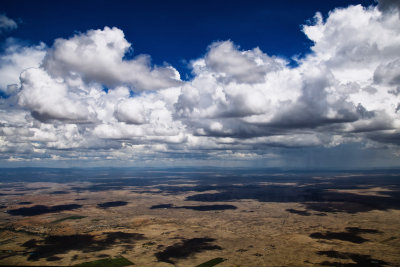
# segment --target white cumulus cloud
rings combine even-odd
[[[120,29],[106,27],[102,30],[90,30],[67,39],[56,39],[53,46],[23,46],[10,43],[1,57],[0,87],[9,97],[0,99],[0,147],[3,160],[54,159],[116,160],[169,161],[186,159],[219,160],[249,158],[284,164],[286,158],[293,158],[295,153],[289,152],[317,148],[329,149],[348,144],[357,144],[367,149],[381,149],[387,153],[397,152],[400,141],[400,29],[399,10],[389,1],[380,1],[378,6],[363,7],[359,5],[332,10],[325,18],[317,12],[313,22],[303,26],[303,31],[313,43],[309,54],[297,60],[297,66],[291,66],[287,61],[256,48],[245,50],[230,40],[211,43],[203,57],[192,60],[193,78],[183,82],[174,66],[152,66],[149,56],[139,55],[130,60],[124,57],[131,47]]]
[[[29,68],[35,67],[35,68],[39,67],[46,53],[46,46],[42,43],[38,45],[34,46],[24,46],[20,44],[15,39],[9,38],[6,42],[6,48],[4,52],[0,55],[0,91],[9,94],[15,93],[18,89],[20,85],[19,77],[22,71]]]
[[[70,75],[81,75],[84,80],[88,82],[94,81],[102,83],[110,87],[123,84],[130,85],[137,91],[165,88],[180,84],[180,80],[175,69],[170,66],[156,67],[152,67],[150,61],[150,57],[146,55],[140,55],[133,59],[129,60],[123,60],[124,55],[132,45],[125,39],[124,34],[120,29],[106,27],[102,30],[89,30],[88,32],[76,35],[69,39],[57,39],[47,55],[43,63],[43,67],[52,75],[56,77],[66,77]]]

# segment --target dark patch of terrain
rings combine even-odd
[[[62,259],[62,258],[55,256],[51,256],[47,258],[46,261],[58,261]]]
[[[199,211],[203,211],[222,210],[237,209],[237,207],[232,205],[217,205],[219,204],[213,205],[208,205],[188,206],[174,206],[171,204],[162,204],[158,205],[155,205],[149,208],[152,209],[189,209]]]
[[[331,240],[335,239],[337,240],[346,241],[359,244],[363,243],[369,240],[352,233],[344,232],[331,232],[329,231],[325,233],[318,233],[320,232],[310,234],[310,237],[316,239],[324,239]]]
[[[128,204],[128,202],[122,201],[114,201],[110,202],[107,202],[98,204],[97,206],[100,208],[107,209],[105,208],[115,207],[124,206]]]
[[[149,208],[151,209],[161,209],[174,208],[172,204],[160,204],[158,205],[154,205]]]
[[[320,255],[326,256],[331,258],[342,259],[349,259],[353,261],[355,263],[349,263],[331,262],[325,261],[321,263],[320,264],[320,265],[327,266],[342,266],[346,267],[355,266],[359,266],[366,267],[364,266],[375,267],[380,267],[386,265],[388,265],[388,263],[382,260],[374,259],[369,255],[358,254],[354,253],[340,252],[332,250],[327,250],[329,251],[318,251],[317,254]]]
[[[338,171],[284,171],[277,169],[230,169],[210,168],[206,171],[202,168],[182,168],[156,169],[152,170],[136,168],[60,169],[32,168],[19,168],[17,169],[0,169],[3,175],[0,180],[6,184],[0,186],[4,190],[11,188],[15,190],[27,190],[21,184],[28,182],[56,182],[62,184],[67,184],[73,182],[88,182],[88,185],[78,185],[71,188],[75,193],[90,191],[94,192],[112,190],[132,190],[136,192],[142,192],[166,194],[177,194],[189,192],[197,192],[197,194],[187,197],[188,201],[217,202],[237,201],[244,199],[253,199],[261,202],[302,203],[306,207],[308,212],[345,212],[350,213],[365,212],[376,210],[400,209],[400,170]],[[390,191],[377,192],[383,194],[373,196],[353,194],[349,192],[340,192],[334,190],[359,189],[368,189],[374,187],[382,187]],[[216,190],[218,193],[210,193],[209,190]],[[10,180],[15,182],[9,184]],[[179,186],[185,184],[190,186]]]
[[[285,210],[291,213],[303,216],[309,216],[312,214],[310,213],[309,212],[305,210],[306,211],[301,210],[291,209],[287,209]]]
[[[357,227],[345,227],[346,231],[357,234],[369,233],[370,234],[381,234],[382,232],[378,230],[374,229],[361,228]]]
[[[261,202],[300,203],[304,204],[309,211],[328,212],[345,212],[350,213],[365,212],[375,210],[400,209],[400,189],[392,191],[385,192],[386,196],[371,196],[340,192],[329,190],[332,189],[354,189],[358,187],[350,183],[348,186],[333,184],[320,184],[316,183],[312,185],[306,185],[301,187],[295,186],[273,185],[256,185],[256,184],[241,186],[217,186],[212,189],[220,192],[216,193],[205,193],[193,195],[186,198],[189,201],[216,202],[237,201],[243,199],[254,199]],[[359,188],[369,188],[360,186]],[[193,187],[191,190],[196,191]]]
[[[77,209],[82,207],[82,205],[74,204],[65,204],[67,205],[46,206],[42,205],[38,205],[31,207],[27,207],[10,210],[6,211],[11,215],[16,216],[16,215],[25,216],[32,216],[39,215],[47,213],[52,213],[67,210],[72,210]]]
[[[32,204],[32,202],[26,201],[24,202],[20,202],[16,204],[20,205],[27,205]]]
[[[330,231],[323,233],[318,232],[310,234],[311,239],[312,238],[319,239],[324,239],[331,240],[335,239],[337,240],[346,241],[359,244],[363,243],[370,240],[364,238],[358,235],[365,233],[376,234],[381,233],[380,231],[373,229],[366,229],[355,227],[347,227],[345,232],[330,232]]]
[[[191,239],[183,240],[183,242],[174,244],[171,246],[169,246],[164,250],[155,254],[156,258],[160,261],[169,263],[174,264],[174,261],[171,259],[177,259],[186,258],[196,253],[208,250],[219,250],[223,249],[220,246],[211,244],[216,240],[212,238],[193,238]]]
[[[3,209],[7,207],[6,205],[0,205],[0,209]]]
[[[28,255],[28,260],[37,260],[43,258],[51,258],[58,254],[66,253],[72,250],[78,250],[83,253],[100,251],[107,249],[116,244],[125,243],[132,243],[135,241],[144,239],[143,234],[118,232],[105,232],[100,238],[97,236],[86,234],[82,234],[59,236],[50,235],[41,240],[32,239],[21,245],[29,250],[25,253]]]
[[[198,211],[204,211],[221,210],[230,210],[237,209],[237,207],[232,205],[201,205],[197,206],[179,206],[175,208],[177,208],[190,209]]]
[[[105,232],[106,237],[104,241],[106,243],[107,243],[113,244],[118,242],[128,243],[137,240],[141,240],[145,239],[144,235],[143,234],[135,233],[114,232],[113,232]]]

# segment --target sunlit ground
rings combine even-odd
[[[99,260],[115,259],[118,264],[134,264],[138,266],[196,266],[207,262],[208,266],[400,266],[400,228],[398,223],[400,216],[400,173],[393,171],[327,173],[305,172],[301,173],[289,172],[276,173],[263,170],[222,170],[200,171],[176,169],[154,171],[133,169],[93,170],[22,169],[5,171],[1,178],[0,249],[0,265],[72,265]]]

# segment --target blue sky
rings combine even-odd
[[[245,50],[257,47],[269,54],[282,56],[289,59],[295,55],[303,55],[308,52],[312,43],[301,31],[301,25],[307,23],[319,10],[325,17],[330,10],[339,7],[345,7],[351,4],[361,4],[365,6],[374,4],[374,0],[348,1],[350,0],[302,1],[289,0],[279,1],[183,1],[77,1],[2,1],[2,11],[10,17],[21,21],[20,25],[10,36],[34,43],[44,42],[50,47],[55,39],[61,37],[66,38],[77,32],[84,32],[90,29],[100,29],[106,26],[115,26],[123,31],[127,40],[133,44],[135,54],[149,54],[155,64],[169,63],[185,74],[191,74],[187,66],[188,61],[204,55],[206,47],[215,41],[232,40]]]
[[[400,122],[398,113],[400,100],[400,45],[399,0],[365,1],[333,1],[2,1],[0,8],[0,165],[4,167],[25,166],[226,166],[301,168],[354,168],[397,167],[399,163]]]

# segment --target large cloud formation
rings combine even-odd
[[[85,82],[98,82],[113,87],[123,84],[134,87],[137,90],[148,90],[164,88],[179,85],[179,74],[172,66],[150,68],[149,57],[143,55],[131,60],[123,60],[124,55],[129,49],[131,45],[126,40],[122,31],[116,28],[105,27],[103,30],[90,30],[84,34],[77,35],[67,40],[63,39],[56,39],[43,62],[43,66],[52,76],[57,77],[64,78],[78,74]]]
[[[359,5],[333,10],[325,19],[317,12],[312,23],[303,27],[304,34],[313,42],[311,53],[298,60],[295,68],[285,59],[267,54],[258,48],[243,50],[230,40],[212,43],[203,57],[192,61],[193,79],[183,82],[177,70],[169,65],[152,67],[149,55],[139,55],[132,59],[124,59],[131,46],[120,29],[106,27],[102,30],[90,30],[67,39],[57,39],[49,49],[43,44],[31,47],[22,47],[12,43],[2,56],[0,89],[6,97],[0,99],[0,149],[3,162],[12,161],[86,160],[90,162],[112,160],[139,162],[184,162],[189,160],[255,160],[275,166],[284,166],[299,151],[322,149],[334,149],[341,146],[357,146],[362,150],[380,149],[397,163],[400,134],[400,10],[390,1],[381,1],[378,6],[363,7]]]

